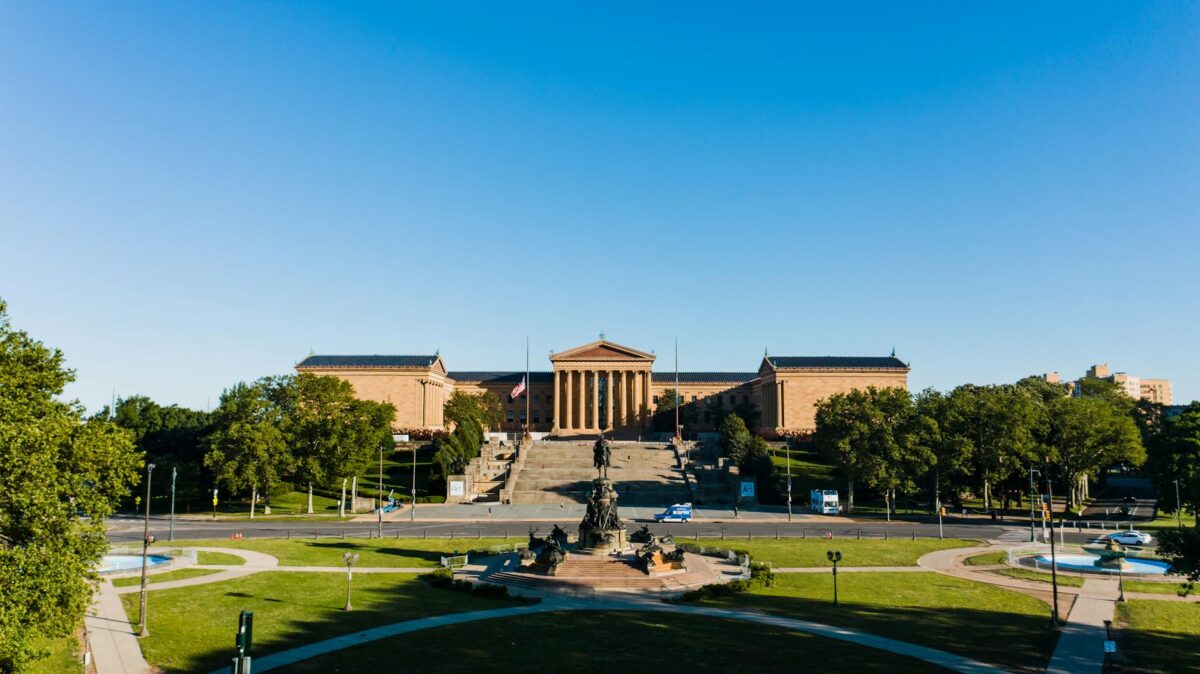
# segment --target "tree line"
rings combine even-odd
[[[1070,508],[1080,504],[1089,480],[1115,464],[1134,468],[1146,462],[1145,440],[1139,422],[1138,405],[1110,382],[1084,379],[1079,395],[1071,396],[1067,387],[1031,377],[1012,384],[982,386],[966,384],[944,393],[929,388],[915,395],[898,388],[856,390],[835,395],[817,404],[814,444],[825,457],[840,468],[847,481],[847,508],[853,510],[856,486],[882,493],[893,512],[899,495],[937,497],[958,503],[965,494],[978,495],[990,511],[1001,501],[1005,508],[1029,492],[1030,476],[1037,477],[1036,493],[1045,478],[1062,488]]]
[[[183,492],[190,497],[201,496],[211,485],[250,495],[252,510],[260,494],[269,508],[272,489],[288,482],[307,489],[310,514],[314,487],[331,487],[336,480],[366,471],[377,451],[391,451],[395,409],[391,404],[357,399],[350,383],[335,377],[305,374],[265,377],[250,383],[238,383],[225,391],[213,412],[202,412],[174,406],[161,406],[142,395],[121,399],[110,413],[115,424],[131,431],[137,444],[149,461],[178,468],[182,477]],[[107,407],[95,415],[100,418],[111,416]]]

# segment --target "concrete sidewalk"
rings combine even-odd
[[[1084,583],[1063,628],[1046,674],[1098,674],[1103,671],[1104,661],[1103,644],[1106,638],[1104,621],[1113,619],[1118,592],[1118,581],[1099,578],[1087,578]]]
[[[96,596],[95,602],[85,618],[85,627],[87,631],[94,664],[99,674],[148,674],[152,670],[143,655],[138,641],[127,618],[119,597],[111,583],[105,580],[100,583]]]

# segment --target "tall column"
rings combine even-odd
[[[599,376],[600,372],[594,369],[591,373],[592,415],[590,428],[594,430],[598,430],[600,425],[599,410]]]
[[[551,427],[552,429],[556,426],[561,429],[562,427],[562,417],[559,412],[561,407],[560,375],[557,369],[554,372],[554,385],[552,393],[552,406],[554,422]]]
[[[579,417],[577,425],[577,429],[584,430],[588,427],[587,420],[587,402],[586,379],[586,370],[579,370],[577,373],[579,379],[578,386],[579,408]]]
[[[783,382],[776,382],[776,425],[779,429],[784,427],[784,397]]]
[[[651,392],[651,382],[652,376],[650,371],[643,372],[643,399],[645,406],[645,416],[647,425],[649,424],[650,416],[651,415],[653,402]]]
[[[573,430],[574,426],[573,404],[572,381],[572,370],[565,370],[565,399],[564,415],[565,419],[564,424],[564,429]]]
[[[634,417],[636,423],[640,427],[642,420],[642,381],[643,374],[639,371],[634,371],[633,379],[634,387],[634,406],[635,410]]]
[[[608,428],[610,429],[615,427],[613,415],[614,410],[613,397],[613,379],[615,375],[615,371],[609,370],[606,373],[606,419]]]

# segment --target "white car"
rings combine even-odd
[[[1118,532],[1109,535],[1108,538],[1124,545],[1148,545],[1152,539],[1151,535],[1144,532],[1130,530]]]

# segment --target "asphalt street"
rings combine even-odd
[[[680,537],[725,538],[768,537],[845,538],[866,537],[938,537],[938,523],[898,521],[890,523],[875,521],[854,521],[798,515],[791,521],[748,521],[734,518],[665,524],[636,520],[623,513],[629,530],[634,531],[646,523],[656,535],[671,534]],[[283,538],[374,537],[378,535],[378,523],[366,521],[326,522],[317,521],[176,519],[174,527],[174,540],[221,539],[237,535],[247,538]],[[531,528],[544,535],[556,524],[571,532],[578,528],[579,517],[565,517],[560,520],[507,520],[503,519],[471,521],[384,521],[382,534],[386,538],[449,538],[506,537],[524,539]],[[1029,542],[1030,530],[1027,522],[977,520],[944,524],[942,531],[945,538],[998,539],[1015,542]],[[144,522],[136,518],[113,518],[108,521],[108,537],[111,543],[141,542]],[[1068,543],[1088,543],[1107,532],[1097,529],[1077,531],[1069,527],[1060,537]],[[150,532],[160,544],[168,540],[169,520],[164,517],[151,517]],[[1039,524],[1035,533],[1041,538],[1042,530]]]

